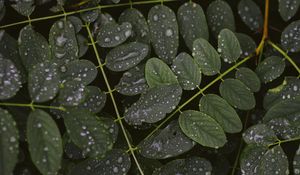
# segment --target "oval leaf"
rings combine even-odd
[[[297,12],[300,5],[300,1],[294,0],[278,0],[278,10],[283,20],[286,21],[290,20]]]
[[[257,124],[250,127],[243,133],[243,137],[244,141],[248,144],[254,144],[268,146],[268,145],[273,143],[278,140],[275,134],[267,125],[263,124]]]
[[[255,52],[257,46],[256,45],[255,41],[249,36],[243,33],[235,33],[236,36],[238,40],[242,51],[241,58],[244,58],[249,56],[253,53]]]
[[[258,5],[252,0],[241,0],[238,5],[238,13],[240,16],[242,20],[252,31],[259,32],[263,27],[263,18],[262,13]]]
[[[218,51],[223,59],[224,62],[233,63],[231,62],[236,62],[236,61],[240,56],[242,52],[239,42],[237,38],[233,32],[228,29],[222,29],[219,35],[218,36]]]
[[[294,157],[293,162],[293,170],[294,174],[300,174],[300,146],[299,146]]]
[[[285,61],[284,59],[277,56],[272,56],[265,59],[260,63],[258,65],[256,69],[256,72],[262,82],[266,83],[271,82],[277,78],[284,72],[285,66]]]
[[[86,94],[84,93],[85,89],[85,86],[81,83],[77,81],[70,81],[63,84],[60,90],[58,98],[59,103],[66,106],[76,106],[80,104],[80,103],[84,101],[85,97]]]
[[[256,73],[254,72],[250,69],[246,67],[241,67],[240,69],[239,67],[235,74],[235,78],[239,80],[245,84],[249,89],[250,87],[251,92],[258,92],[260,89],[261,85],[260,80]]]
[[[291,52],[299,52],[300,50],[300,20],[298,20],[290,23],[283,31],[281,35],[281,44],[285,50],[287,50]]]

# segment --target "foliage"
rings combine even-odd
[[[261,174],[268,175],[300,174],[300,70],[299,66],[300,40],[300,0],[280,0],[276,1],[242,0],[237,1],[223,0],[204,1],[156,0],[78,0],[0,0],[0,174],[7,175],[14,174],[111,175],[115,174],[166,175],[182,174],[187,175]],[[278,5],[278,10],[271,9]]]

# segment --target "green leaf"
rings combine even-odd
[[[79,33],[81,30],[83,25],[82,21],[79,17],[75,16],[68,16],[67,18],[73,25],[76,33]]]
[[[52,54],[52,58],[60,60],[65,63],[77,59],[78,57],[79,50],[76,35],[75,28],[71,21],[62,19],[61,19],[57,21],[52,25],[52,26],[49,33],[49,43],[51,47]]]
[[[221,126],[225,132],[232,133],[240,132],[242,129],[242,123],[238,115],[234,109],[222,98],[217,95],[213,94],[207,94],[200,99],[199,106],[200,111],[206,114],[207,114],[217,121]]]
[[[184,171],[185,160],[183,159],[176,159],[174,160],[173,160],[167,163],[159,168],[155,169],[152,175],[165,175],[163,174],[169,175],[178,174],[182,174],[186,173]]]
[[[27,25],[21,29],[18,40],[19,50],[19,54],[20,52],[21,59],[27,71],[30,71],[34,65],[38,64],[51,59],[51,55],[50,48],[47,41],[44,37],[44,36],[39,33],[35,31],[31,25]]]
[[[200,85],[201,79],[201,71],[197,64],[192,57],[188,54],[184,52],[182,52],[173,60],[172,69],[176,76],[177,76],[179,83],[184,90],[193,90]]]
[[[75,81],[69,81],[63,84],[60,90],[58,98],[59,103],[66,106],[76,106],[78,105],[85,100],[85,86],[81,83],[77,81],[73,80]]]
[[[283,31],[281,35],[281,44],[285,50],[292,52],[299,52],[300,50],[300,20],[298,20],[290,23]]]
[[[148,86],[145,77],[145,65],[140,65],[142,66],[137,66],[128,70],[128,71],[124,73],[119,82],[115,87],[118,92],[124,95],[131,96],[139,94],[145,92],[148,88]]]
[[[190,138],[200,144],[207,147],[218,148],[224,146],[224,145],[227,141],[226,136],[221,126],[210,116],[202,112],[190,110],[185,110],[187,111],[182,112],[179,117],[179,124],[183,132]]]
[[[204,74],[210,76],[214,75],[220,72],[221,66],[221,62],[219,54],[217,52],[209,42],[202,38],[199,38],[195,40],[193,44],[193,52],[192,54],[202,71],[203,73]]]
[[[69,159],[74,160],[78,160],[86,158],[86,156],[80,148],[72,142],[72,141],[69,137],[67,133],[65,134],[64,134],[63,138],[64,152]]]
[[[76,81],[81,83],[85,85],[87,85],[94,81],[94,80],[97,76],[98,71],[97,70],[96,66],[91,61],[87,60],[76,60],[70,62],[65,65],[63,65],[60,67],[60,71],[61,77],[62,82]]]
[[[69,175],[99,175],[97,174],[106,175],[122,175],[127,174],[131,166],[131,161],[129,156],[125,151],[118,149],[113,149],[106,154],[104,158],[101,159],[97,158],[91,158],[84,161],[78,164],[70,171]]]
[[[27,122],[27,141],[29,146],[29,150],[31,158],[34,164],[42,174],[56,174],[60,168],[63,151],[62,145],[62,141],[61,137],[60,132],[55,122],[51,117],[51,116],[42,110],[37,109],[30,113]]]
[[[156,169],[162,166],[162,164],[159,160],[155,159],[149,159],[139,155],[140,154],[136,155],[138,160],[140,164],[140,166],[144,173],[144,175],[152,175],[155,169]],[[137,164],[133,164],[129,172],[129,174],[140,175],[140,173],[136,165]]]
[[[14,168],[18,161],[19,145],[19,141],[18,143],[19,138],[19,134],[16,125],[16,123],[13,118],[11,114],[7,111],[1,108],[0,109],[0,164],[1,174],[5,175],[9,175],[13,174],[13,172]]]
[[[259,6],[252,0],[241,0],[238,5],[238,13],[240,16],[243,22],[253,31],[258,32],[262,30],[263,26],[263,18],[262,13]]]
[[[294,156],[293,163],[293,171],[295,175],[300,173],[300,146],[299,146]]]
[[[110,22],[112,23],[108,23],[100,27],[99,31],[97,35],[97,44],[98,44],[102,47],[114,47],[119,45],[126,41],[131,35],[132,33],[132,26],[130,23],[126,22],[125,22],[120,25],[116,23]]]
[[[239,80],[230,78],[223,81],[220,86],[219,89],[221,96],[231,105],[236,108],[243,110],[249,110],[254,108],[256,103],[255,98],[253,94],[247,86]]]
[[[119,18],[119,23],[127,22],[131,23],[133,32],[131,35],[130,40],[136,41],[148,44],[149,42],[150,44],[149,28],[148,24],[145,18],[142,13],[138,10],[134,8],[128,8],[122,12]]]
[[[30,97],[31,97],[32,101],[37,102],[45,102],[54,99],[59,90],[60,79],[60,75],[58,70],[58,66],[56,63],[47,61],[46,62],[35,65],[29,73],[28,78],[28,89]]]
[[[178,26],[175,13],[168,7],[164,5],[154,5],[150,10],[148,14],[148,21],[150,32],[150,38],[155,52],[158,57],[168,64],[171,64],[173,59],[176,57],[179,44],[179,35]]]
[[[153,159],[164,159],[177,156],[186,152],[192,149],[195,144],[192,140],[187,137],[181,130],[180,128],[177,120],[174,120],[167,126],[147,139],[143,140],[139,145],[139,151],[142,156]]]
[[[295,96],[297,97],[293,97],[289,100],[281,101],[278,103],[274,105],[268,110],[263,118],[264,122],[267,122],[271,120],[271,119],[280,118],[285,118],[290,120],[294,122],[299,122],[300,108],[299,109],[300,103],[300,96]]]
[[[288,21],[289,20],[295,15],[296,15],[296,14],[298,10],[300,5],[300,1],[294,0],[278,0],[278,10],[280,14],[280,15],[284,21]]]
[[[88,46],[88,40],[85,38],[86,37],[80,34],[77,34],[76,36],[78,44],[79,49],[78,58],[80,58],[84,56],[87,52],[89,47]]]
[[[208,7],[207,10],[207,17],[208,25],[210,28],[214,36],[217,37],[219,33],[222,29],[226,28],[232,31],[235,31],[235,22],[233,13],[231,8],[228,3],[222,0],[216,0],[212,2],[211,2]]]
[[[68,133],[73,142],[83,150],[83,153],[89,155],[89,157],[101,157],[105,155],[107,151],[111,150],[113,145],[113,141],[111,136],[107,128],[106,124],[96,118],[92,113],[85,109],[72,109],[67,112],[64,116],[64,122],[67,128]]]
[[[240,56],[242,52],[239,42],[237,38],[233,32],[228,29],[222,29],[219,35],[218,36],[218,51],[223,59],[224,62],[233,63],[231,62],[236,62],[237,60]]]
[[[114,48],[115,49],[110,50],[107,55],[106,58],[106,67],[113,71],[124,71],[129,69],[135,66],[141,62],[149,53],[150,49],[148,45],[143,43],[137,42],[129,42],[131,43],[124,44]]]
[[[93,9],[95,10],[90,10],[80,13],[80,17],[83,18],[81,19],[87,23],[91,23],[95,21],[99,15],[100,11],[99,9]],[[92,8],[98,5],[98,3],[94,1],[88,1],[88,2],[85,6],[84,4],[85,8]]]
[[[243,33],[235,33],[236,36],[238,40],[242,51],[241,58],[244,58],[251,55],[251,54],[255,52],[257,46],[256,45],[255,41],[249,36]]]
[[[284,72],[285,66],[285,61],[284,59],[277,56],[271,56],[269,57],[268,57],[258,64],[257,69],[256,67],[256,72],[261,81],[265,83],[271,82],[277,78]]]
[[[142,125],[142,123],[154,123],[164,118],[166,114],[174,110],[178,104],[181,98],[182,90],[180,86],[178,85],[166,85],[164,86],[160,86],[152,88],[151,88],[144,94],[140,97],[140,99],[129,108],[125,112],[124,117],[126,122],[131,125]]]
[[[20,73],[15,66],[12,61],[7,59],[3,59],[1,53],[0,55],[0,100],[3,100],[8,99],[14,96],[18,92],[21,87],[21,80]]]
[[[165,63],[161,60],[157,58],[152,58],[148,60],[145,67],[145,77],[149,86],[152,87],[161,86],[163,85],[178,84],[178,83],[177,79],[175,75],[166,63]]]
[[[291,120],[284,118],[276,118],[272,119],[266,123],[270,129],[271,127],[272,129],[277,136],[282,139],[288,139],[298,137],[300,136],[300,128],[297,121],[296,123]]]
[[[244,141],[248,144],[254,144],[268,146],[268,145],[273,143],[278,140],[275,134],[267,125],[263,124],[257,124],[250,127],[243,133],[243,137]]]
[[[210,39],[209,38],[209,33],[206,18],[203,10],[199,4],[192,2],[187,2],[185,3],[179,7],[177,14],[177,16],[180,32],[183,37],[188,48],[192,51],[193,49],[193,43],[196,39],[200,38],[204,38],[206,40]]]
[[[20,0],[12,0],[9,2],[13,2],[11,5],[18,13],[24,16],[26,16],[26,17],[31,15],[31,14],[34,10],[35,9],[34,0],[18,1]]]
[[[235,74],[235,78],[239,80],[243,83],[249,88],[250,88],[251,92],[258,92],[260,89],[261,85],[260,80],[256,73],[254,72],[250,69],[246,67],[241,67],[240,69],[239,67]]]

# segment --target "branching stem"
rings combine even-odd
[[[18,103],[5,103],[0,102],[0,106],[7,106],[22,107],[28,107],[32,109],[37,108],[47,109],[51,109],[65,111],[67,110],[63,107],[61,106],[55,106],[39,105],[31,103],[26,104]]]

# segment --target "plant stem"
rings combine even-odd
[[[0,103],[0,106],[7,106],[22,107],[37,108],[49,109],[53,109],[57,110],[66,111],[66,109],[64,107],[60,106],[53,106],[39,105],[31,103],[27,104],[15,103]]]
[[[278,140],[278,141],[268,145],[268,149],[269,148],[273,146],[279,145],[283,143],[291,142],[300,140],[300,137],[296,137],[294,138],[283,140]]]
[[[172,113],[166,118],[153,130],[147,135],[145,139],[149,138],[152,135],[168,121],[178,112],[184,107],[197,97],[202,94],[203,94],[205,90],[206,90],[220,80],[222,80],[222,78],[233,70],[234,70],[239,66],[251,58],[252,58],[253,55],[250,55],[227,70],[223,73],[221,74],[207,85],[203,88],[201,89],[195,94],[181,105]]]
[[[100,5],[93,7],[79,10],[67,12],[64,12],[59,14],[48,16],[36,18],[29,19],[22,21],[14,23],[8,24],[1,26],[0,25],[0,29],[2,29],[10,27],[34,22],[47,20],[57,18],[64,17],[76,14],[94,10],[101,9],[117,7],[129,6],[136,5],[151,4],[155,3],[159,3],[162,1],[160,0],[149,0],[147,1],[143,1],[131,2],[115,4],[104,5]],[[164,2],[171,2],[176,1],[178,0],[164,0]]]
[[[275,44],[269,40],[268,39],[268,44],[269,44],[276,50],[284,56],[292,65],[297,71],[300,76],[300,70],[296,63],[294,62],[292,58],[288,56],[286,52],[285,52],[279,47]]]
[[[112,88],[111,88],[109,83],[104,69],[100,59],[99,53],[97,49],[96,45],[89,27],[89,24],[87,24],[86,27],[87,31],[93,47],[99,66],[99,68],[101,72],[108,90],[108,92],[111,98],[117,118],[116,120],[119,124],[120,126],[126,141],[130,152],[134,160],[141,175],[144,175],[143,170],[142,170],[136,157],[134,152],[135,148],[133,148],[128,137],[124,126],[122,121],[122,117],[120,115],[113,93]]]
[[[262,50],[263,47],[265,43],[265,41],[268,37],[268,32],[269,16],[269,0],[265,0],[265,10],[264,19],[263,34],[262,38],[257,48],[256,49],[256,55],[259,55]]]

